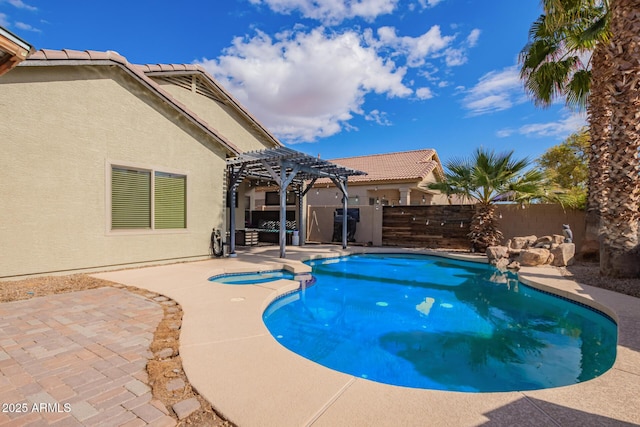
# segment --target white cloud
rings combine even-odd
[[[304,17],[321,21],[324,25],[338,24],[344,20],[357,17],[363,18],[368,21],[372,21],[378,16],[392,13],[397,6],[398,0],[248,0],[253,4],[257,5],[264,4],[277,13],[288,14],[297,11]]]
[[[362,107],[365,95],[369,93],[383,94],[392,97],[407,97],[413,93],[403,82],[405,69],[382,57],[355,32],[347,31],[341,34],[325,34],[323,27],[307,33],[295,32],[280,33],[273,39],[261,31],[251,38],[237,38],[218,60],[204,60],[199,62],[208,70],[262,122],[282,139],[288,142],[311,141],[340,132],[356,114],[363,114]]]
[[[508,109],[515,105],[526,101],[522,84],[517,66],[511,66],[499,71],[492,71],[482,76],[476,85],[467,91],[463,101],[463,107],[470,111],[470,115],[474,116],[491,113]]]
[[[442,35],[439,26],[434,26],[418,37],[400,36],[394,27],[382,27],[375,32],[370,28],[359,33],[355,30],[345,30],[340,34],[321,27],[308,31],[301,27],[271,36],[258,30],[254,36],[237,37],[218,59],[203,59],[200,63],[208,70],[279,137],[288,142],[312,141],[335,134],[344,129],[353,129],[349,122],[357,115],[363,115],[365,96],[371,92],[392,97],[408,97],[415,94],[413,88],[416,84],[415,99],[427,100],[434,96],[432,90],[424,84],[404,80],[408,68],[417,68],[417,75],[428,79],[432,88],[440,83],[436,61],[452,66],[466,62],[466,40],[458,47],[452,47],[455,37]]]
[[[8,23],[7,15],[3,13],[0,13],[0,26],[7,27],[9,26],[9,21]]]
[[[418,0],[420,4],[423,8],[433,7],[442,2],[444,0]]]
[[[15,24],[16,28],[26,31],[37,32],[41,32],[41,30],[31,26],[31,25],[20,22],[16,22]]]
[[[545,123],[539,123],[524,125],[518,129],[518,133],[528,136],[549,137],[554,137],[563,138],[587,125],[586,114],[574,113],[569,114],[565,113],[562,119],[553,122]]]
[[[380,112],[379,110],[375,109],[365,116],[365,120],[369,121],[373,121],[382,126],[391,126],[392,122],[388,119],[388,116],[386,112]]]
[[[500,138],[505,138],[511,136],[515,132],[513,129],[509,128],[505,128],[505,129],[498,130],[496,133],[496,136]]]
[[[440,26],[434,25],[425,33],[417,37],[401,36],[397,34],[396,28],[387,26],[381,27],[377,30],[378,39],[374,39],[370,31],[366,33],[371,40],[371,44],[376,44],[380,47],[389,48],[393,49],[394,54],[400,54],[406,57],[406,65],[410,67],[422,67],[426,65],[433,67],[433,65],[426,62],[429,59],[444,57],[447,67],[459,66],[467,62],[467,52],[470,47],[476,43],[479,36],[479,30],[473,30],[466,40],[460,43],[455,48],[453,45],[457,35],[443,35]]]
[[[481,31],[478,29],[473,29],[467,37],[467,42],[469,47],[475,47],[477,43],[480,36]]]
[[[8,3],[17,8],[32,11],[38,11],[37,7],[32,6],[25,3],[21,0],[4,0]]]
[[[430,99],[434,97],[434,95],[430,88],[426,87],[421,87],[416,90],[416,96],[420,99],[424,100],[426,99]]]
[[[445,62],[448,67],[460,66],[467,62],[466,53],[464,49],[456,49],[450,48],[445,51]]]
[[[496,136],[503,138],[511,136],[515,134],[531,137],[551,137],[563,139],[572,133],[576,132],[588,124],[586,114],[582,113],[568,112],[566,109],[561,112],[562,118],[553,122],[526,124],[516,129],[512,128],[507,128],[501,129],[496,132]]]
[[[380,27],[377,32],[380,44],[391,48],[407,56],[407,65],[411,67],[417,67],[425,64],[425,59],[441,51],[450,45],[455,38],[452,36],[442,36],[439,25],[435,25],[425,33],[418,37],[398,36],[394,27]]]

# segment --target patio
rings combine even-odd
[[[596,379],[572,386],[526,392],[470,394],[405,388],[381,384],[333,371],[301,357],[280,346],[271,336],[262,322],[262,312],[275,297],[296,289],[296,283],[282,280],[260,285],[228,286],[208,282],[208,277],[224,273],[283,268],[285,264],[295,271],[305,271],[309,268],[298,261],[316,255],[325,257],[360,251],[356,248],[344,250],[336,246],[290,247],[287,259],[278,259],[277,247],[257,247],[239,251],[237,259],[222,259],[101,273],[92,276],[141,288],[167,296],[181,304],[184,314],[180,339],[180,351],[184,369],[191,383],[220,413],[239,426],[432,425],[474,426],[479,425],[640,425],[639,402],[640,386],[640,299],[576,283],[562,278],[554,268],[525,268],[520,271],[521,282],[575,299],[604,311],[618,321],[619,329],[618,357],[613,368]],[[370,248],[366,251],[390,250]]]

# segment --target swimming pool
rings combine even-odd
[[[616,356],[617,326],[610,318],[589,308],[523,285],[510,273],[502,273],[488,265],[421,255],[367,254],[310,262],[316,282],[314,286],[283,297],[273,302],[263,314],[264,323],[277,341],[290,350],[332,369],[378,382],[408,387],[471,392],[532,390],[574,384],[599,376],[612,366]]]

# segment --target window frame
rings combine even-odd
[[[106,201],[105,206],[106,209],[105,234],[110,235],[143,234],[177,234],[189,232],[190,193],[191,189],[189,176],[189,172],[155,165],[148,165],[123,161],[107,160],[105,170],[105,197]],[[113,169],[124,169],[150,173],[150,228],[113,228],[112,205],[112,197],[113,193],[112,182]],[[156,173],[180,176],[184,177],[185,181],[184,202],[184,210],[185,228],[156,228],[156,219],[155,206],[156,202],[155,193],[156,187],[155,183]]]

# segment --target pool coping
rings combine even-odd
[[[478,262],[483,258],[469,254],[448,254],[438,251],[423,251],[401,248],[350,248],[345,251],[332,246],[288,247],[289,260],[278,260],[275,250],[252,248],[243,250],[236,259],[219,259],[97,274],[93,276],[151,290],[165,295],[180,303],[184,311],[180,348],[183,366],[192,385],[226,417],[239,426],[360,425],[453,425],[468,426],[489,423],[496,425],[586,425],[596,422],[640,423],[637,398],[640,394],[640,299],[580,284],[562,277],[557,269],[525,267],[519,273],[519,279],[527,285],[577,301],[601,311],[613,318],[619,325],[618,355],[613,368],[598,378],[575,385],[535,391],[491,393],[468,393],[415,389],[377,383],[331,370],[301,357],[281,346],[269,333],[262,321],[262,314],[269,304],[277,298],[298,289],[298,283],[283,279],[263,284],[234,286],[212,284],[207,279],[218,274],[253,271],[278,268],[303,273],[311,269],[301,261],[360,253],[420,253]]]

